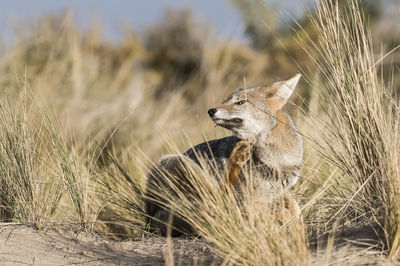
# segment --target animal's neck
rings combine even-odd
[[[293,123],[288,115],[284,112],[280,110],[275,113],[277,121],[276,125],[268,132],[262,132],[256,141],[254,155],[261,162],[275,168],[279,168],[301,164],[302,158],[302,150],[301,137],[297,134]]]

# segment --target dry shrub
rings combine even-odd
[[[202,88],[206,85],[207,77],[202,68],[205,32],[199,24],[195,24],[192,14],[189,10],[182,10],[177,12],[167,11],[161,25],[150,27],[147,31],[145,42],[148,53],[146,63],[148,67],[155,70],[161,74],[161,81],[156,91],[156,96],[160,97],[169,91],[184,90],[183,86],[190,81],[191,88],[185,90],[185,95],[189,100],[194,101],[195,97]]]

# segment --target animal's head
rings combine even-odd
[[[238,90],[231,95],[220,105],[214,108],[208,110],[208,114],[216,124],[232,131],[238,138],[245,139],[253,139],[262,132],[266,132],[270,130],[275,126],[277,122],[275,118],[276,113],[284,106],[294,90],[301,76],[299,73],[293,77],[287,80],[277,82],[264,86]]]

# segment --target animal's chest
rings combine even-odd
[[[246,178],[246,176],[250,175],[250,177],[254,179],[254,178],[267,180],[271,181],[277,178],[278,172],[271,167],[253,157],[246,163],[246,164],[242,171],[240,175],[240,179]]]

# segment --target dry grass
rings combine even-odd
[[[195,232],[211,243],[215,252],[225,259],[226,263],[246,265],[310,265],[310,255],[304,225],[295,215],[290,197],[277,199],[274,203],[268,203],[267,196],[261,194],[254,189],[255,178],[246,173],[246,182],[241,184],[240,195],[217,180],[225,180],[224,176],[216,177],[200,169],[197,165],[182,161],[179,174],[164,175],[163,181],[151,186],[151,195],[160,204],[169,208],[176,214],[182,217],[193,226]],[[200,160],[203,169],[207,169],[207,164],[204,160]]]
[[[282,73],[293,74],[293,65],[289,59],[282,60],[283,49],[279,51],[279,58],[252,50],[244,44],[191,34],[204,34],[207,30],[191,31],[198,26],[187,16],[181,20],[177,17],[163,30],[162,26],[152,28],[144,37],[148,42],[142,42],[135,33],[128,30],[121,44],[108,43],[100,38],[99,27],[84,34],[74,27],[71,16],[63,19],[46,19],[33,23],[28,31],[20,31],[16,42],[0,58],[0,86],[3,92],[0,98],[0,220],[33,224],[38,227],[53,222],[77,223],[85,229],[118,238],[144,236],[143,194],[149,165],[167,151],[181,151],[204,140],[225,136],[230,133],[213,126],[205,111],[238,87],[263,84],[278,79],[266,72],[278,61],[280,66],[291,65]],[[400,242],[399,216],[400,166],[400,112],[391,87],[378,76],[379,62],[373,55],[371,40],[357,3],[351,1],[345,12],[329,1],[320,1],[311,20],[319,39],[304,39],[308,32],[299,31],[300,42],[319,72],[310,77],[313,86],[302,85],[306,95],[314,95],[309,104],[310,112],[298,112],[296,117],[306,138],[305,144],[306,158],[302,182],[295,190],[304,208],[305,225],[299,222],[281,201],[268,205],[248,186],[244,186],[240,202],[230,189],[221,189],[216,179],[201,171],[189,170],[188,177],[196,194],[191,194],[170,182],[175,193],[159,195],[163,201],[188,220],[199,234],[229,263],[252,265],[306,265],[311,263],[306,231],[320,236],[334,231],[344,225],[377,224],[382,228],[391,259],[399,256]],[[178,41],[170,38],[181,30],[188,37]],[[186,60],[191,64],[191,72],[180,75]],[[290,40],[291,52],[297,53],[300,47]],[[182,46],[189,52],[176,55],[176,48]],[[157,47],[149,47],[149,41],[161,39]],[[199,47],[202,52],[201,57],[192,52]],[[164,70],[168,64],[177,65],[174,69]]]
[[[72,222],[80,224],[86,228],[91,228],[93,222],[96,218],[97,213],[93,191],[95,182],[90,175],[90,165],[85,163],[74,151],[66,136],[61,135],[61,129],[57,126],[57,122],[51,119],[49,113],[43,110],[35,104],[35,100],[25,91],[20,101],[6,97],[1,103],[0,107],[2,140],[1,145],[1,201],[2,221],[16,221],[26,223],[34,223],[38,228],[48,222],[66,218]],[[67,205],[65,209],[60,205]],[[62,198],[67,195],[67,199]]]
[[[333,199],[335,203],[332,207],[330,216],[326,221],[334,228],[345,223],[375,223],[384,230],[386,244],[389,248],[391,257],[397,257],[399,246],[399,197],[400,166],[399,155],[400,148],[399,135],[400,108],[395,98],[393,89],[378,78],[378,59],[374,58],[371,38],[357,1],[350,1],[346,12],[340,9],[337,3],[326,1],[320,1],[317,6],[316,17],[310,18],[320,36],[318,42],[311,46],[303,46],[306,51],[318,51],[318,57],[312,57],[321,72],[323,84],[320,88],[321,98],[321,112],[317,115],[311,115],[315,128],[319,129],[312,134],[324,158],[339,170]]]
[[[35,115],[24,106],[16,106],[11,102],[2,101],[0,104],[1,129],[0,160],[1,177],[0,182],[0,219],[3,221],[18,221],[26,223],[34,223],[38,228],[44,222],[52,217],[56,211],[58,207],[61,195],[62,186],[59,180],[50,178],[57,171],[49,159],[56,154],[55,150],[47,147],[49,143],[47,142],[48,132],[44,125],[35,123]]]

